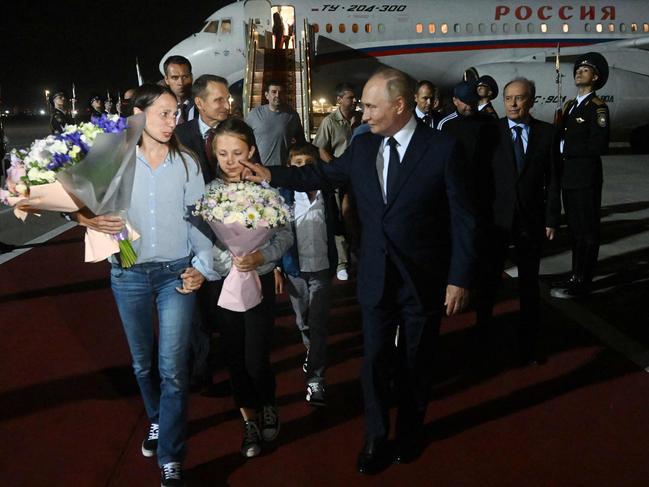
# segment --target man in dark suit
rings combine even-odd
[[[52,134],[56,135],[62,133],[66,125],[73,124],[73,121],[67,112],[67,98],[65,92],[61,91],[55,91],[50,97],[50,102],[52,106],[51,112],[50,125]]]
[[[202,75],[193,83],[192,94],[199,116],[190,121],[177,126],[175,132],[181,143],[193,151],[198,157],[205,183],[212,181],[216,175],[216,158],[212,155],[211,144],[211,129],[215,128],[219,123],[228,118],[230,110],[230,95],[226,79],[213,75]]]
[[[230,111],[230,95],[226,79],[216,75],[201,75],[194,83],[192,87],[193,101],[198,113],[197,117],[176,127],[175,132],[181,143],[194,152],[197,157],[206,184],[213,180],[217,173],[217,161],[212,152],[213,129],[221,122],[228,118]],[[192,362],[191,373],[191,386],[200,386],[204,391],[208,389],[212,383],[212,372],[210,368],[210,331],[214,326],[211,311],[216,307],[216,300],[214,296],[218,287],[215,283],[201,287],[198,294],[198,310],[192,326],[191,351]]]
[[[372,132],[357,136],[343,155],[329,163],[296,168],[278,167],[266,168],[257,164],[245,163],[252,172],[247,178],[259,182],[265,179],[274,185],[302,191],[333,188],[347,184],[354,194],[362,230],[358,280],[358,298],[362,308],[364,351],[362,374],[365,415],[365,443],[356,463],[360,473],[375,473],[386,464],[389,429],[388,411],[390,391],[389,382],[396,326],[400,325],[397,359],[398,412],[396,425],[397,461],[407,462],[416,456],[431,384],[434,347],[442,314],[456,314],[466,305],[475,263],[474,240],[475,222],[461,148],[454,139],[416,121],[413,112],[415,82],[402,72],[388,68],[374,74],[365,85],[362,98],[365,108],[363,117]]]
[[[488,223],[483,236],[486,241],[482,242],[480,259],[481,275],[480,295],[477,306],[478,320],[478,330],[485,331],[491,318],[495,295],[503,270],[505,258],[510,244],[514,245],[514,259],[518,266],[518,280],[520,297],[521,321],[518,331],[520,360],[524,363],[532,362],[540,358],[537,346],[537,336],[539,332],[539,306],[540,302],[539,271],[542,244],[545,239],[553,239],[560,217],[560,200],[557,167],[559,158],[557,130],[550,124],[537,120],[530,116],[530,111],[535,101],[535,84],[524,78],[515,78],[504,87],[504,101],[506,116],[498,121],[498,140],[490,163],[479,176],[481,187],[490,189],[482,194],[480,207],[487,209],[491,214],[485,219]]]

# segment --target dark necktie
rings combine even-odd
[[[386,190],[386,194],[388,197],[393,194],[396,190],[396,183],[397,183],[400,164],[399,154],[397,150],[398,143],[392,136],[388,140],[388,144],[390,147],[390,155],[388,167]]]
[[[204,149],[207,162],[211,172],[210,176],[213,176],[215,171],[216,165],[216,158],[212,147],[213,145],[213,141],[216,130],[215,128],[210,128],[205,134],[205,144]]]
[[[517,125],[512,128],[516,133],[516,138],[514,142],[514,151],[518,173],[522,173],[525,163],[525,154],[523,141],[522,136],[523,127]]]
[[[182,103],[178,105],[179,115],[177,123],[178,125],[187,121],[187,105],[184,103]]]
[[[430,127],[431,125],[432,118],[428,115],[424,115],[422,118],[423,123]]]

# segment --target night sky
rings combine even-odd
[[[0,1],[0,74],[1,96],[4,109],[23,108],[41,109],[45,107],[44,90],[64,89],[70,94],[73,80],[76,87],[78,106],[84,107],[91,92],[99,92],[105,97],[108,88],[112,98],[118,92],[137,85],[135,57],[139,58],[140,68],[144,81],[157,81],[162,77],[157,67],[161,58],[171,47],[202,28],[206,17],[232,0],[203,0],[169,1],[165,0],[53,1],[46,3],[16,0]]]

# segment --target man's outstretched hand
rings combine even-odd
[[[246,181],[251,181],[259,184],[265,181],[270,184],[271,177],[271,173],[269,169],[264,166],[260,164],[247,161],[241,161],[241,164],[245,166],[245,168],[242,174],[242,179]]]

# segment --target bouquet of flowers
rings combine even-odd
[[[0,190],[0,202],[15,207],[14,214],[24,221],[28,214],[26,210],[39,210],[73,212],[85,206],[95,214],[120,213],[129,208],[135,168],[135,147],[144,126],[144,116],[134,116],[127,120],[116,115],[104,115],[100,118],[93,118],[92,122],[66,126],[63,133],[34,141],[28,149],[13,150],[10,155],[11,166],[8,170],[5,188]],[[138,237],[130,228],[114,238],[91,229],[86,232],[86,261],[98,262],[119,251],[122,265],[128,267],[134,263],[136,257],[129,239]]]
[[[276,228],[286,225],[290,220],[290,210],[278,192],[270,188],[247,182],[225,184],[220,182],[211,185],[201,199],[196,204],[193,214],[200,217],[208,223],[219,240],[224,243],[234,256],[244,256],[259,248],[272,237]],[[239,272],[234,265],[224,281],[218,305],[226,309],[237,311],[246,311],[260,303],[262,298],[261,285],[257,272]]]

